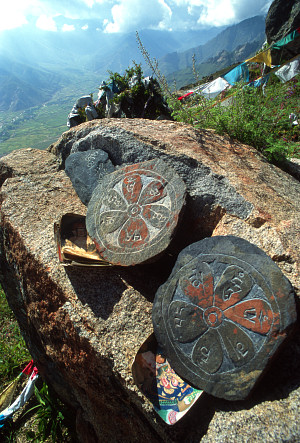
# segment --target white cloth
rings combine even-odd
[[[275,75],[279,77],[280,80],[284,83],[290,80],[298,74],[300,73],[300,56],[283,66],[275,72]]]
[[[211,99],[214,98],[231,85],[224,79],[222,77],[218,77],[218,78],[209,83],[205,88],[200,91],[200,93],[206,97]]]
[[[27,383],[25,387],[21,393],[13,403],[13,404],[8,407],[0,413],[0,427],[2,423],[2,422],[9,417],[26,403],[32,395],[34,391],[34,388],[37,377],[38,379],[38,374],[36,374],[34,370],[33,372]]]

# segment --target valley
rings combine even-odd
[[[98,91],[98,87],[102,81],[108,79],[110,71],[123,73],[126,68],[133,65],[133,61],[142,64],[144,75],[153,75],[148,67],[143,65],[144,61],[136,41],[135,33],[109,35],[93,31],[87,32],[81,31],[72,36],[64,34],[60,41],[55,33],[29,30],[25,27],[16,33],[8,32],[0,34],[0,157],[16,149],[30,147],[40,149],[45,149],[60,137],[63,132],[67,130],[67,117],[77,99],[84,95],[92,94],[95,101]],[[188,31],[184,33],[147,30],[138,33],[150,56],[158,60],[159,69],[165,76],[170,85],[176,83],[177,89],[196,81],[192,66],[192,56],[196,54],[196,70],[200,79],[228,66],[241,61],[259,49],[264,39],[264,17],[257,16],[227,28],[211,28],[200,31]],[[20,45],[21,40],[25,45]]]

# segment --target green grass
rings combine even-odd
[[[225,134],[241,142],[254,147],[259,151],[269,160],[273,162],[280,162],[287,158],[295,157],[300,158],[300,125],[292,125],[289,119],[291,112],[297,115],[300,124],[300,75],[286,83],[281,83],[273,73],[264,92],[262,88],[244,87],[244,84],[237,85],[228,91],[229,100],[221,103],[219,95],[215,100],[208,100],[200,95],[193,95],[184,103],[177,103],[174,99],[169,103],[173,108],[173,116],[176,120],[191,123],[197,128],[207,128],[214,129],[220,134]]]
[[[13,313],[8,305],[4,292],[0,285],[0,389],[18,375],[24,367],[31,359],[31,357],[20,331],[18,324]]]
[[[49,386],[39,378],[35,387],[35,393],[24,407],[15,413],[12,420],[8,419],[0,430],[0,441],[5,443],[21,441],[31,441],[35,443],[45,442],[64,442],[69,443],[77,441],[74,423],[74,415],[72,411],[59,400]],[[15,317],[8,304],[3,290],[0,285],[0,394],[7,385],[17,377],[31,359],[31,357],[20,331]],[[19,380],[12,402],[19,394],[28,380],[24,377]]]

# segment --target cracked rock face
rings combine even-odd
[[[284,440],[297,440],[300,436],[299,414],[300,396],[300,341],[297,333],[283,349],[258,388],[254,390],[250,399],[237,402],[229,402],[204,394],[189,413],[175,427],[167,427],[157,417],[134,383],[131,368],[134,357],[143,342],[152,332],[151,310],[156,290],[168,279],[179,252],[185,247],[206,237],[234,235],[245,239],[258,246],[275,262],[290,281],[299,298],[299,210],[300,186],[298,181],[267,162],[251,147],[232,142],[209,131],[195,131],[188,125],[164,121],[106,119],[83,124],[67,132],[47,151],[20,149],[0,159],[1,206],[0,269],[1,282],[9,302],[17,317],[26,341],[40,371],[54,387],[60,397],[74,409],[80,441],[140,442],[141,434],[146,441],[232,441],[232,437],[242,434],[250,440],[258,437],[271,442],[275,432]],[[64,268],[58,261],[52,226],[66,213],[86,214],[86,210],[62,168],[74,145],[82,152],[91,147],[104,150],[115,168],[153,159],[163,159],[185,183],[187,192],[185,213],[173,241],[163,256],[155,263],[123,268]]]

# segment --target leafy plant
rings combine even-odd
[[[292,125],[289,118],[290,114],[300,115],[299,101],[300,85],[297,77],[293,81],[283,84],[276,82],[270,84],[263,91],[262,88],[245,87],[242,83],[236,87],[236,92],[228,99],[227,103],[221,102],[216,102],[214,106],[210,109],[210,116],[206,114],[206,118],[201,122],[205,127],[214,129],[221,134],[226,134],[242,142],[250,145],[254,147],[264,154],[269,160],[279,162],[285,158],[294,155],[300,155],[299,146],[300,136],[299,125]],[[199,108],[194,113],[201,112],[201,108]]]
[[[169,105],[172,110],[172,117],[176,120],[191,124],[198,128],[207,128],[214,129],[221,134],[226,134],[243,143],[249,144],[261,152],[271,161],[280,162],[286,158],[293,156],[300,157],[300,125],[291,125],[290,114],[295,114],[300,124],[300,117],[299,97],[300,93],[300,78],[299,74],[292,80],[284,84],[272,73],[266,87],[249,87],[242,83],[236,85],[223,93],[214,100],[210,100],[199,94],[190,95],[184,102],[178,100],[177,94],[171,92],[166,80],[160,71],[156,60],[151,58],[141,41],[137,32],[138,46],[146,62],[158,80],[163,92],[166,96]],[[196,69],[195,55],[192,60],[195,83],[199,85],[199,75]],[[259,66],[251,73],[255,78],[259,72]]]
[[[67,408],[50,390],[45,381],[40,390],[35,385],[35,394],[38,404],[26,412],[29,413],[36,410],[35,414],[37,425],[37,431],[31,430],[27,432],[27,439],[35,443],[43,442],[51,436],[53,442],[60,442],[69,441],[69,426],[71,421],[70,412]]]
[[[9,307],[4,292],[0,285],[0,381],[1,379],[0,385],[1,387],[16,377],[24,366],[24,364],[31,360],[31,357],[19,329],[18,324],[11,309]]]

